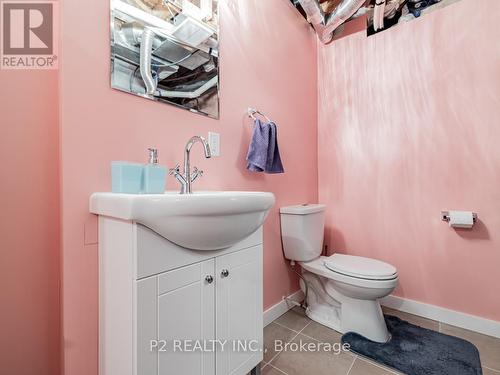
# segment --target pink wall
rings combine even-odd
[[[2,212],[0,218],[0,319],[2,323],[0,333],[0,373],[20,375],[53,375],[59,373],[60,325],[59,302],[59,210],[57,72],[11,71],[0,70],[0,111],[1,115],[0,130],[0,192]]]
[[[500,262],[500,132],[498,120],[500,116],[500,45],[498,41],[498,21],[500,17],[500,7],[497,0],[464,0],[448,7],[369,38],[356,34],[319,49],[319,197],[328,207],[327,237],[330,248],[346,253],[379,258],[396,265],[400,273],[400,285],[396,293],[400,296],[500,321],[500,310],[498,266]],[[476,211],[481,221],[472,231],[454,231],[439,219],[441,209],[463,209]]]
[[[267,308],[298,288],[296,280],[292,277],[282,256],[279,227],[278,206],[317,200],[317,68],[315,35],[309,27],[285,0],[229,0],[221,2],[221,119],[217,121],[166,105],[159,104],[113,90],[109,86],[109,2],[98,0],[87,1],[83,10],[79,0],[65,0],[62,6],[62,48],[63,62],[61,72],[62,168],[63,277],[63,316],[65,373],[69,375],[95,375],[97,371],[98,304],[97,249],[94,236],[96,222],[88,212],[88,196],[95,191],[110,190],[109,165],[111,160],[146,161],[146,149],[152,145],[159,148],[161,162],[171,167],[182,161],[185,142],[194,134],[205,135],[211,130],[221,133],[222,157],[201,161],[201,148],[194,151],[194,163],[205,170],[205,177],[195,184],[195,189],[262,190],[276,193],[277,202],[265,226],[264,303]],[[245,111],[249,105],[259,107],[279,123],[281,151],[287,173],[283,175],[259,175],[246,172],[244,159],[251,130]],[[167,188],[178,189],[177,184],[169,178]]]

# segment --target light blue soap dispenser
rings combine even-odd
[[[149,148],[149,163],[144,166],[143,175],[143,188],[142,190],[144,194],[163,194],[165,191],[166,179],[167,171],[166,167],[160,166],[158,163],[158,153],[157,149]]]

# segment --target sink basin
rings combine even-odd
[[[153,195],[145,194],[139,195],[111,193],[94,193],[90,198],[90,212],[95,214],[133,221],[144,225],[175,244],[189,249],[200,250],[213,250],[227,248],[239,242],[257,230],[263,223],[270,209],[275,201],[274,194],[265,192],[238,192],[227,191],[223,192],[199,192],[188,195],[181,195],[177,192],[167,192],[161,195]]]

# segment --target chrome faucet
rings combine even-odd
[[[184,152],[184,170],[182,174],[180,171],[180,167],[178,164],[176,167],[169,170],[169,174],[174,176],[181,185],[181,189],[180,194],[192,194],[192,183],[199,177],[203,176],[203,171],[198,169],[197,167],[194,167],[193,172],[191,172],[190,161],[190,154],[192,146],[199,141],[203,145],[205,158],[211,158],[211,151],[208,143],[203,137],[199,136],[193,136],[187,143]]]

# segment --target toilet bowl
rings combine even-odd
[[[390,294],[397,285],[398,277],[396,268],[389,264],[373,259],[341,254],[334,254],[328,257],[321,256],[324,230],[324,205],[302,205],[285,207],[280,208],[282,238],[285,257],[292,261],[296,261],[302,266],[302,273],[301,288],[305,293],[307,288],[307,306],[306,314],[313,320],[342,333],[355,332],[373,341],[380,342],[387,342],[390,336],[386,326],[382,311],[378,300]]]

